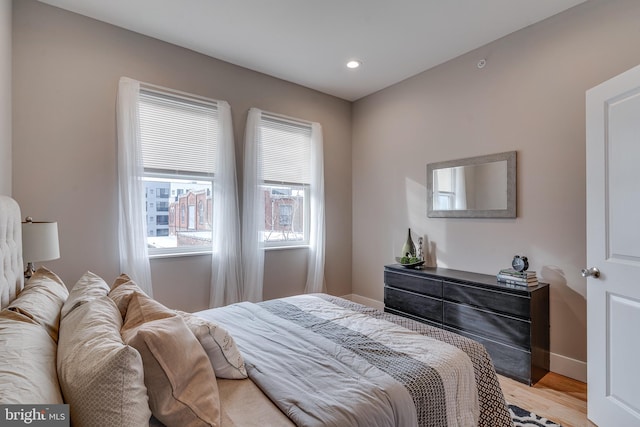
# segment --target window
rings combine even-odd
[[[196,227],[195,221],[196,219],[196,209],[195,205],[190,205],[188,206],[189,214],[188,229],[193,231]]]
[[[448,168],[434,170],[434,179],[437,185],[438,191],[433,193],[433,201],[438,208],[444,210],[463,210],[467,209],[466,194],[466,184],[464,168],[460,167]]]
[[[290,226],[292,221],[293,205],[287,204],[279,204],[279,215],[278,222],[281,227],[286,227]]]
[[[205,202],[212,205],[213,181],[216,170],[216,156],[220,124],[216,102],[191,97],[142,88],[139,99],[141,148],[144,168],[144,181],[146,193],[164,200],[149,203],[148,209],[168,214],[156,216],[156,225],[164,227],[146,238],[150,255],[211,251],[212,245],[212,234],[210,229],[197,229],[196,223],[195,197],[205,197]]]
[[[439,209],[448,210],[454,209],[455,195],[454,191],[455,185],[455,177],[453,168],[448,168],[446,169],[440,169],[435,171],[435,178],[438,183],[438,191],[434,193],[434,201],[439,208]]]
[[[205,219],[204,204],[202,200],[201,199],[198,203],[198,216],[199,220],[198,221],[199,225],[204,225],[205,223]]]
[[[278,246],[285,247],[307,247],[307,280],[304,292],[319,292],[323,290],[324,276],[325,220],[324,199],[323,141],[321,124],[314,122],[305,122],[265,112],[253,107],[248,114],[245,133],[242,253],[243,272],[245,279],[243,296],[250,301],[260,301],[263,293],[264,260],[265,248]]]
[[[311,125],[273,116],[263,113],[260,122],[260,138],[259,145],[262,149],[263,175],[262,189],[265,202],[263,237],[266,246],[287,246],[306,245],[309,241],[309,194],[311,170]]]

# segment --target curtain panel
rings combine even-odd
[[[220,125],[216,163],[216,171],[213,194],[214,198],[212,233],[212,267],[210,301],[209,306],[212,308],[239,302],[242,298],[241,246],[240,227],[234,142],[231,112],[229,104],[224,101],[219,101],[218,106]]]
[[[143,175],[144,171],[141,150],[139,118],[139,102],[140,82],[124,77],[119,82],[117,105],[118,163],[119,189],[119,224],[118,231],[120,268],[121,272],[128,274],[149,296],[153,296],[151,276],[146,237],[147,233],[145,211]]]
[[[260,134],[260,123],[262,110],[251,108],[248,113],[245,135],[244,164],[243,206],[242,225],[242,244],[243,286],[242,299],[256,303],[263,299],[264,253],[264,237],[262,231],[265,221],[265,209],[264,200],[261,193],[261,188],[263,173],[262,150]]]
[[[321,124],[316,123],[312,123],[311,146],[312,144],[311,165],[310,212],[310,224],[309,247],[307,263],[308,267],[307,279],[305,289],[305,293],[314,293],[327,291],[324,279],[325,249],[325,208],[324,185],[323,137]]]

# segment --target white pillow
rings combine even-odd
[[[59,379],[65,402],[69,404],[72,425],[81,426],[148,426],[151,413],[149,408],[142,361],[140,354],[132,347],[123,343],[120,333],[122,318],[114,302],[106,296],[87,301],[78,306],[61,320],[57,366]]]
[[[68,298],[61,310],[61,320],[65,317],[73,310],[82,304],[94,299],[108,295],[109,291],[109,287],[103,279],[97,275],[89,271],[87,271],[78,281],[71,290]]]
[[[204,349],[208,356],[217,377],[229,379],[244,379],[248,377],[243,358],[234,341],[230,334],[222,327],[210,321],[189,313],[177,311],[182,317],[189,328],[196,337]]]
[[[47,331],[53,340],[57,342],[61,308],[65,302],[69,294],[67,289],[63,282],[56,274],[44,267],[40,267],[28,281],[18,296],[8,307],[9,310],[15,311],[25,315],[41,324]]]
[[[56,371],[56,343],[43,327],[36,321],[16,312],[4,309],[0,313],[0,347],[1,351],[0,364],[0,404],[59,404],[63,403]]]

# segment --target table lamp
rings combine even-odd
[[[35,271],[35,267],[34,262],[54,260],[60,258],[57,222],[34,222],[31,217],[26,217],[24,222],[22,222],[22,240],[23,258],[27,265],[24,275],[27,281]]]

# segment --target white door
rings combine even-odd
[[[601,427],[613,426],[617,427],[640,426],[640,65],[586,92],[587,198],[587,270],[583,270],[583,275],[587,275],[588,359],[588,418]]]

